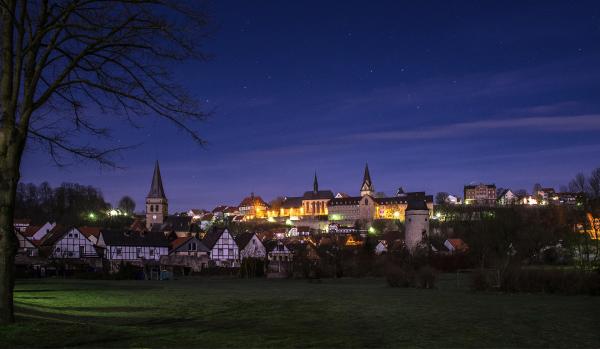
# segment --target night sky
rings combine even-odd
[[[498,186],[531,190],[534,183],[557,187],[568,182],[578,171],[588,173],[600,163],[600,1],[500,1],[372,2],[296,1],[214,1],[211,13],[218,31],[202,46],[214,56],[209,62],[191,62],[175,67],[175,78],[203,102],[205,109],[214,111],[209,121],[200,127],[202,135],[210,144],[204,149],[198,147],[177,128],[161,120],[148,119],[140,130],[116,129],[113,138],[121,144],[143,144],[117,157],[121,170],[105,170],[89,163],[62,168],[53,166],[46,153],[29,148],[22,166],[22,182],[77,182],[101,187],[106,199],[114,204],[124,194],[132,196],[141,210],[149,188],[155,159],[159,160],[171,212],[197,208],[211,208],[218,204],[237,204],[252,191],[268,200],[280,195],[299,195],[312,188],[313,172],[317,171],[321,188],[355,195],[359,192],[364,164],[368,161],[375,189],[392,195],[400,185],[407,191],[445,191],[461,195],[463,185],[472,182],[494,183]]]

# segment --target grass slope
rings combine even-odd
[[[491,347],[599,347],[600,297],[574,296],[479,294],[456,288],[451,275],[446,275],[438,290],[390,289],[382,279],[359,279],[325,280],[321,283],[309,283],[304,280],[249,280],[202,278],[165,282],[143,281],[97,281],[63,280],[19,281],[15,295],[18,323],[0,328],[0,347],[172,347],[398,347],[402,346]]]

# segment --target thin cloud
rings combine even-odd
[[[450,124],[431,128],[397,131],[391,131],[371,132],[355,134],[345,137],[346,139],[363,140],[417,140],[424,139],[453,138],[465,136],[487,130],[515,129],[526,128],[530,130],[546,131],[550,132],[555,131],[585,131],[600,130],[600,114],[592,114],[590,115],[547,117],[531,117],[511,119],[502,119],[468,122]]]

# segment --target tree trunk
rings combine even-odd
[[[18,247],[18,242],[14,233],[13,220],[15,199],[17,184],[19,180],[19,172],[10,161],[11,155],[5,158],[0,160],[0,324],[10,323],[14,322],[13,294],[14,284],[14,260]]]

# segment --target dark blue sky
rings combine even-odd
[[[499,1],[373,2],[343,1],[215,1],[211,12],[219,31],[203,46],[215,56],[210,62],[194,62],[174,67],[176,78],[215,113],[200,129],[209,145],[202,150],[173,126],[159,120],[146,120],[141,130],[117,129],[114,136],[122,144],[143,143],[136,149],[122,153],[118,160],[123,170],[102,170],[91,164],[55,168],[43,152],[28,151],[22,167],[23,182],[49,181],[53,186],[68,181],[98,186],[113,204],[124,194],[132,195],[141,209],[150,184],[154,160],[159,159],[171,211],[212,207],[219,203],[236,204],[252,191],[268,200],[278,195],[297,195],[311,188],[313,171],[317,170],[321,187],[356,195],[359,189],[364,163],[368,161],[376,190],[392,194],[400,185],[406,190],[446,191],[461,194],[463,185],[475,181],[492,182],[499,186],[530,190],[535,182],[554,187],[567,183],[577,171],[587,172],[600,164],[600,1]]]

